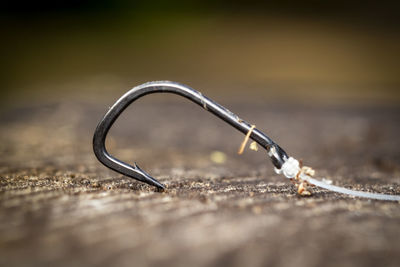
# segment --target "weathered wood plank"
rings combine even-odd
[[[139,106],[135,113],[127,113],[113,131],[109,146],[111,151],[129,162],[137,161],[141,167],[168,185],[168,190],[161,194],[150,187],[109,171],[96,161],[91,151],[91,135],[98,120],[104,111],[96,106],[68,103],[30,109],[28,114],[22,110],[10,120],[3,114],[0,139],[0,265],[5,266],[193,266],[218,266],[222,265],[245,266],[339,266],[398,266],[400,262],[400,204],[357,199],[316,189],[312,198],[299,198],[288,181],[275,175],[263,151],[254,152],[247,149],[242,157],[235,154],[243,136],[195,107],[164,104]],[[291,154],[304,160],[321,174],[341,185],[392,194],[400,194],[400,164],[398,110],[378,108],[343,109],[266,107],[242,105],[231,108],[267,132]],[[209,159],[213,150],[223,151],[227,157],[225,164],[216,164]],[[165,122],[172,118],[178,118],[174,129]],[[155,138],[154,131],[162,134],[160,138]]]

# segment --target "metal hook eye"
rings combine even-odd
[[[165,186],[140,168],[136,163],[132,166],[115,158],[108,153],[105,146],[105,142],[107,134],[113,124],[122,112],[133,102],[139,98],[148,94],[159,93],[173,93],[187,98],[226,122],[243,133],[248,133],[251,128],[250,124],[242,120],[236,115],[231,112],[227,109],[210,99],[204,96],[199,92],[185,85],[174,82],[166,81],[157,81],[143,84],[133,88],[122,96],[108,111],[98,125],[95,131],[93,139],[93,150],[98,160],[107,167],[115,171],[127,176],[156,187],[160,189],[165,189]],[[261,146],[268,151],[271,159],[276,168],[280,169],[282,165],[288,158],[286,152],[282,149],[270,138],[259,130],[255,129],[251,131],[250,138],[255,141]]]

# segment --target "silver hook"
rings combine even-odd
[[[105,147],[105,142],[108,131],[119,116],[130,104],[139,98],[148,94],[159,93],[173,93],[187,98],[218,117],[246,135],[251,130],[250,138],[267,150],[273,164],[277,169],[281,168],[283,164],[288,158],[286,152],[281,148],[269,137],[257,129],[252,129],[252,126],[224,107],[204,96],[199,92],[185,85],[174,82],[166,81],[157,81],[143,84],[133,88],[122,96],[108,111],[98,125],[95,131],[93,139],[93,150],[98,160],[110,169],[137,180],[157,187],[159,189],[165,189],[165,186],[140,168],[136,163],[132,166],[115,158],[108,153]]]

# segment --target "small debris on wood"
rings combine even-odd
[[[245,137],[238,151],[238,153],[240,156],[243,152],[245,147],[252,132],[256,126],[257,125],[252,125]]]
[[[210,157],[211,161],[217,164],[221,164],[225,163],[227,158],[226,154],[220,151],[213,151],[210,155]]]
[[[254,151],[258,151],[258,146],[256,142],[254,141],[250,144],[249,148]]]

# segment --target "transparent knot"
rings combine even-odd
[[[289,157],[291,158],[287,159],[280,169],[275,168],[275,172],[278,174],[282,174],[287,178],[295,178],[297,174],[298,174],[300,170],[300,166],[299,161],[292,157]]]

